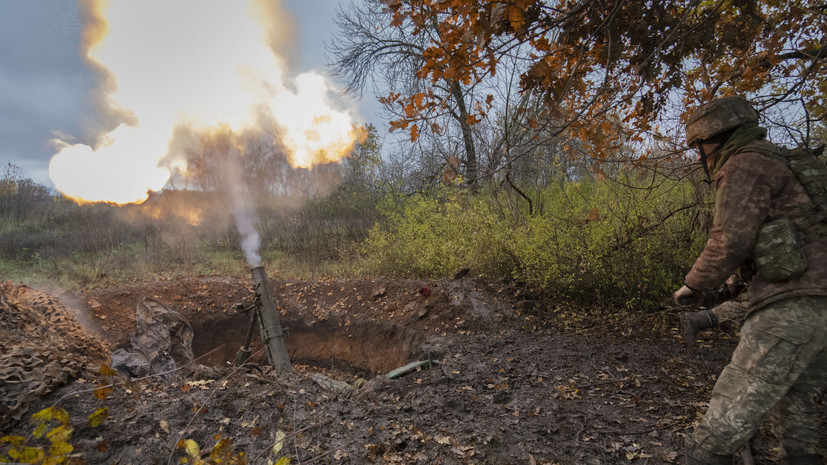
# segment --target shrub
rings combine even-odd
[[[387,197],[381,207],[384,219],[372,229],[362,249],[369,271],[378,274],[417,277],[448,277],[463,267],[470,267],[476,274],[495,278],[524,281],[537,287],[556,300],[588,305],[637,307],[652,305],[667,299],[703,246],[705,234],[698,216],[704,213],[705,205],[696,205],[694,187],[688,183],[661,179],[657,185],[626,176],[623,183],[604,180],[585,179],[552,185],[535,194],[544,208],[532,217],[501,208],[496,197],[485,193],[472,196],[444,192],[437,196]]]

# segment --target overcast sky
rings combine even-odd
[[[48,163],[54,151],[48,145],[55,132],[71,135],[83,141],[85,127],[99,121],[88,98],[96,84],[95,75],[80,59],[79,49],[81,26],[78,6],[74,0],[0,0],[0,163],[4,168],[8,161],[20,167],[24,175],[44,184],[51,185],[48,176]],[[332,38],[335,26],[333,20],[339,3],[347,4],[350,0],[285,0],[286,5],[296,18],[297,68],[290,71],[323,70],[324,43]],[[358,103],[361,120],[376,122],[374,96],[365,95],[364,100]]]

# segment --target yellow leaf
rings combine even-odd
[[[54,408],[52,414],[54,419],[58,421],[64,425],[68,425],[70,420],[68,412],[62,408]]]
[[[41,422],[32,434],[35,438],[39,439],[43,437],[43,436],[46,432],[49,426],[49,422]]]
[[[8,443],[14,446],[22,446],[25,442],[26,439],[20,436],[5,436],[1,438],[0,439],[0,443]]]
[[[8,452],[10,457],[16,461],[22,463],[37,463],[42,461],[44,457],[44,453],[41,448],[29,447],[24,447],[20,449],[13,449]]]
[[[200,449],[198,445],[194,440],[187,439],[185,440],[180,440],[177,445],[177,448],[183,448],[187,454],[191,457],[196,458],[200,458]]]
[[[286,436],[283,431],[279,430],[276,434],[276,440],[273,447],[273,451],[274,455],[278,456],[282,449],[284,445],[284,440]]]
[[[71,437],[73,430],[74,429],[67,425],[62,425],[55,428],[48,432],[46,436],[51,442],[55,442],[68,441]]]
[[[92,428],[95,428],[99,426],[107,419],[108,413],[108,407],[98,408],[94,413],[89,416],[89,423]]]
[[[54,408],[52,406],[47,408],[43,409],[32,415],[31,420],[36,420],[42,422],[48,422],[52,420],[53,416],[53,412]]]
[[[231,442],[229,438],[224,438],[219,440],[217,444],[214,446],[210,452],[210,458],[213,462],[217,463],[221,463],[228,459],[231,455],[232,450],[232,446]]]
[[[278,460],[275,464],[276,465],[289,465],[291,461],[291,459],[287,457],[282,457],[282,458]]]
[[[73,446],[63,441],[57,441],[53,442],[49,450],[49,454],[52,456],[64,456],[70,454],[73,450]]]

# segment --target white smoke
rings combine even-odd
[[[247,261],[251,267],[258,267],[261,263],[261,258],[259,254],[259,250],[261,243],[260,237],[254,225],[255,218],[255,214],[252,209],[240,193],[236,195],[237,190],[233,188],[232,192],[234,192],[232,202],[234,219],[241,238],[241,246]]]
[[[225,161],[225,173],[229,182],[230,205],[237,229],[241,237],[241,246],[250,267],[258,267],[261,263],[261,258],[259,252],[261,241],[260,236],[255,226],[256,216],[252,198],[240,172],[241,158],[239,151],[233,149]]]

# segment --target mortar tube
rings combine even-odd
[[[259,313],[261,335],[263,340],[268,358],[271,364],[278,373],[288,372],[292,369],[276,307],[263,266],[251,268],[251,273],[256,287],[256,291],[261,301],[261,306]]]

